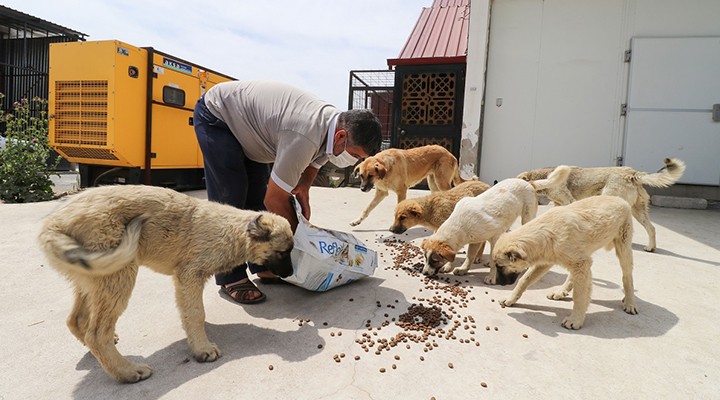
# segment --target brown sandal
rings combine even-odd
[[[242,283],[238,283],[231,285],[222,285],[220,291],[228,296],[234,301],[238,303],[245,304],[253,304],[261,302],[265,300],[266,298],[265,294],[260,291],[257,287],[252,281],[248,280],[247,282]],[[246,294],[251,291],[256,291],[261,293],[261,296],[251,299],[246,299]]]

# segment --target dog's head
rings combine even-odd
[[[423,221],[423,209],[418,201],[412,199],[408,199],[398,203],[395,209],[395,217],[393,225],[388,229],[392,232],[398,234],[404,233],[408,229],[417,225]]]
[[[284,278],[293,274],[293,269],[290,255],[294,244],[294,238],[292,230],[288,221],[283,217],[267,212],[260,212],[248,225],[246,232],[250,239],[249,248],[249,262],[264,266],[277,275]]]
[[[422,271],[423,274],[429,276],[437,274],[438,270],[446,264],[454,261],[456,256],[456,251],[454,250],[444,241],[436,239],[428,238],[421,243],[421,247],[425,254],[425,264]]]
[[[386,167],[380,159],[374,156],[372,156],[367,158],[355,167],[353,174],[355,178],[359,177],[361,181],[360,188],[363,192],[367,192],[372,189],[376,181],[384,178],[387,172]]]
[[[527,255],[523,249],[516,244],[512,243],[505,245],[500,242],[501,238],[496,244],[492,254],[492,258],[496,265],[497,269],[497,284],[504,285],[514,284],[522,272],[529,268],[530,264],[527,260]]]

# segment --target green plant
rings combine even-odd
[[[31,102],[25,99],[15,102],[11,113],[5,113],[0,109],[0,118],[5,125],[4,140],[4,148],[0,149],[0,201],[11,203],[24,203],[50,200],[54,197],[53,183],[49,176],[56,174],[51,171],[58,165],[47,165],[52,150],[48,142],[47,100],[35,97]],[[5,96],[0,93],[0,101]],[[31,110],[32,105],[35,111]]]

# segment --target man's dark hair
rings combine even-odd
[[[341,128],[348,132],[351,144],[362,147],[368,155],[373,156],[380,150],[382,142],[381,124],[378,118],[368,109],[354,109],[343,112],[340,114],[338,123]]]

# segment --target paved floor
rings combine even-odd
[[[118,322],[119,352],[154,368],[153,377],[136,385],[118,384],[106,375],[89,353],[68,331],[64,322],[71,305],[72,291],[67,282],[46,264],[34,242],[41,219],[68,198],[36,204],[0,204],[0,340],[5,354],[0,360],[0,399],[389,399],[568,398],[597,399],[720,398],[720,291],[720,210],[689,210],[652,207],[650,215],[657,229],[658,251],[650,254],[641,250],[648,237],[637,223],[634,239],[635,285],[640,315],[627,315],[621,309],[620,271],[613,252],[598,251],[595,256],[592,300],[584,329],[570,332],[559,325],[572,307],[571,301],[550,301],[544,294],[564,281],[564,271],[557,266],[512,308],[501,308],[497,302],[508,294],[512,287],[486,286],[481,282],[489,269],[479,265],[459,281],[453,297],[446,282],[426,282],[411,267],[420,259],[411,257],[396,269],[392,259],[399,254],[384,240],[395,239],[416,243],[428,233],[419,227],[397,236],[388,232],[395,201],[387,198],[363,224],[353,229],[348,224],[374,195],[354,189],[312,188],[312,222],[320,226],[350,231],[380,252],[380,265],[374,276],[321,294],[288,285],[260,286],[269,299],[261,304],[240,307],[220,297],[214,284],[207,284],[204,295],[208,334],[224,352],[218,362],[202,364],[191,359],[175,306],[171,279],[142,268],[129,308]],[[441,306],[451,323],[425,341],[401,343],[375,354],[378,345],[408,332],[395,324],[412,304],[428,304],[432,297],[450,300]],[[371,337],[376,343],[366,353],[358,342]],[[452,332],[455,338],[445,338],[455,321],[461,322]],[[188,192],[193,196],[204,197],[204,192]],[[411,197],[427,192],[413,191]]]

